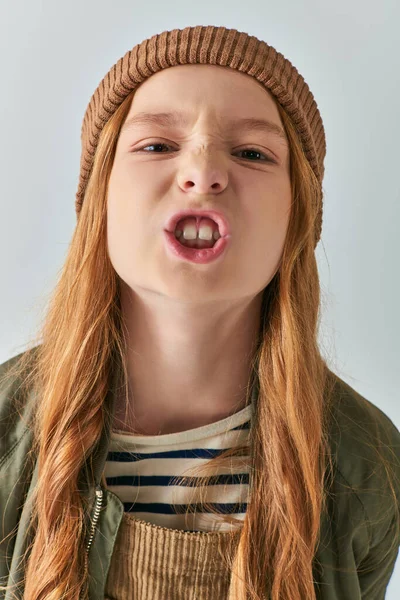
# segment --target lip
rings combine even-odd
[[[217,223],[221,237],[226,237],[231,235],[230,226],[228,221],[222,213],[214,210],[186,209],[178,212],[169,217],[164,230],[171,233],[174,233],[177,223],[184,217],[209,217]]]

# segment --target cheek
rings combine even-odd
[[[132,285],[136,279],[141,281],[149,275],[160,244],[160,239],[150,227],[148,211],[143,207],[135,205],[131,200],[127,202],[125,198],[110,195],[108,200],[107,227],[107,247],[110,260],[114,269],[123,280]]]
[[[109,194],[107,208],[107,243],[109,256],[114,268],[123,279],[129,264],[131,269],[140,244],[140,230],[138,227],[138,219],[135,218],[133,207],[128,205],[124,198],[120,196]]]
[[[276,196],[272,195],[265,197],[265,201],[258,204],[258,209],[251,214],[248,232],[243,232],[248,242],[247,247],[249,252],[248,258],[255,266],[258,276],[270,278],[268,277],[275,273],[281,259],[289,222],[291,206],[291,202],[290,189],[283,193],[281,189]]]
[[[274,237],[283,244],[286,234],[289,222],[292,202],[292,196],[290,180],[288,176],[286,176],[277,182],[276,188],[271,191],[270,200],[267,205],[266,218],[267,222],[266,225],[269,229],[274,228]]]
[[[290,185],[283,184],[271,188],[260,196],[255,208],[252,207],[249,211],[248,218],[250,222],[249,230],[254,233],[257,232],[256,238],[262,241],[269,246],[274,245],[282,245],[285,238],[289,222],[291,209],[291,192]]]
[[[107,233],[108,245],[111,251],[115,252],[118,247],[122,245],[123,239],[125,236],[125,228],[127,227],[126,212],[122,202],[117,200],[113,195],[109,195],[107,207]]]
[[[109,240],[109,244],[113,246],[126,246],[127,240],[135,240],[140,234],[138,223],[140,223],[140,218],[138,214],[138,205],[135,198],[140,197],[140,191],[133,190],[133,186],[128,184],[126,170],[117,164],[113,168],[109,179],[107,203],[107,232]]]

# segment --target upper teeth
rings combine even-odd
[[[215,231],[208,225],[200,225],[199,229],[198,234],[199,239],[206,240],[210,241],[213,237],[216,241],[220,236],[219,231]],[[195,240],[197,237],[197,226],[188,224],[183,227],[183,235],[184,239],[189,240]],[[176,237],[180,237],[182,234],[182,230],[177,229],[175,232]]]

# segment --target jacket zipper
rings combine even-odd
[[[98,485],[95,492],[96,494],[96,498],[93,518],[88,542],[86,548],[86,552],[88,555],[91,544],[94,538],[96,526],[99,518],[102,503],[103,491],[100,485]]]
[[[90,533],[88,542],[85,549],[85,568],[87,567],[89,550],[91,545],[94,538],[96,527],[99,517],[102,504],[103,491],[100,485],[97,485],[95,492],[96,496],[94,509],[93,518],[91,525]],[[83,600],[83,596],[84,595],[80,594],[80,600]]]

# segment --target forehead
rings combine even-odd
[[[255,78],[247,74],[228,67],[217,65],[189,64],[165,68],[153,74],[142,82],[135,91],[135,98],[138,103],[152,101],[152,94],[161,93],[163,97],[178,99],[180,102],[193,101],[212,102],[219,98],[225,102],[227,106],[234,105],[238,99],[253,103],[258,101],[268,107],[275,107],[275,100],[272,94]]]
[[[135,126],[150,124],[166,127],[187,127],[202,119],[213,119],[216,124],[226,128],[239,127],[272,133],[286,141],[286,137],[274,97],[263,85],[251,76],[233,69],[216,65],[196,65],[184,65],[163,69],[146,79],[136,90],[124,126],[123,131]]]
[[[259,82],[253,77],[234,68],[222,65],[202,64],[189,64],[179,65],[163,68],[144,80],[143,85],[151,82],[163,85],[169,82],[173,85],[180,80],[188,80],[202,82],[216,83],[221,80],[225,86],[228,81],[233,85],[238,85],[241,83],[244,85],[257,85]]]

